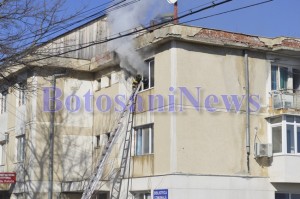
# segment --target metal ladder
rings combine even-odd
[[[100,161],[98,163],[95,170],[92,174],[86,187],[81,198],[82,199],[90,199],[92,196],[103,174],[105,164],[108,159],[110,155],[114,145],[123,129],[123,123],[125,118],[129,115],[127,123],[126,136],[125,135],[124,149],[126,148],[125,145],[128,147],[127,151],[127,155],[126,161],[128,157],[128,153],[130,145],[130,141],[126,142],[126,140],[128,141],[128,135],[130,140],[130,133],[128,133],[128,127],[132,128],[133,113],[132,108],[135,107],[136,97],[139,90],[142,84],[142,82],[140,82],[131,95],[128,102],[127,101],[126,107],[120,115],[118,119],[118,121],[114,128],[108,141],[105,146],[101,155]],[[117,175],[115,179],[118,179],[121,173],[124,172],[123,176],[124,176],[126,167],[126,162],[125,164],[124,171],[122,171],[122,164],[123,160],[124,150],[123,151],[121,163],[121,168]],[[116,192],[116,190],[120,190],[117,192],[120,192],[121,184],[120,184],[119,188],[115,190],[115,194],[119,195],[120,194]],[[129,123],[130,120],[130,125]]]
[[[131,145],[131,138],[133,126],[133,120],[135,111],[136,97],[133,102],[132,110],[131,110],[129,115],[127,124],[127,128],[125,136],[124,144],[123,149],[121,161],[120,168],[115,177],[113,182],[113,186],[112,186],[110,199],[119,199],[122,185],[122,181],[124,178],[126,171],[128,161],[129,153]]]

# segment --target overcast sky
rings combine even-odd
[[[270,37],[287,36],[300,38],[300,0],[274,0],[272,2],[246,9],[229,13],[222,15],[196,21],[189,23],[189,25],[212,28],[261,36]],[[233,1],[225,4],[196,14],[181,20],[181,22],[218,13],[248,5],[265,1],[263,0],[233,0]],[[83,7],[86,6],[86,9],[90,9],[112,0],[67,0],[66,9],[70,12]],[[211,5],[211,0],[178,0],[179,6],[179,15],[184,14],[181,12],[191,9],[195,10],[195,7],[208,3],[207,5]],[[167,0],[160,0],[164,1],[164,5],[166,9],[166,13],[172,11],[172,5],[168,5]],[[140,0],[143,1],[152,1],[150,0]],[[100,10],[104,8],[104,7],[97,9]]]

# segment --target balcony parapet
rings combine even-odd
[[[275,90],[271,92],[270,93],[271,97],[270,102],[270,106],[271,112],[280,114],[287,113],[291,113],[300,114],[300,90],[288,89],[285,89],[281,90]]]

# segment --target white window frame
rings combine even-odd
[[[22,83],[18,83],[18,90],[17,103],[17,107],[19,107],[26,104],[26,92],[25,94],[26,86],[26,82],[20,82]]]
[[[153,63],[153,73],[155,69],[155,63],[154,59],[150,59],[146,61],[147,65],[148,75],[149,73],[148,82],[147,80],[148,86],[148,88],[144,88],[144,83],[142,85],[140,91],[144,91],[154,88],[155,85],[154,84],[151,79],[152,74],[151,71],[151,63]],[[144,82],[145,80],[144,74],[142,74],[142,81]],[[153,83],[153,87],[152,84],[152,82]],[[154,73],[153,76],[154,78]]]
[[[134,197],[134,199],[140,199],[141,193],[143,198],[141,199],[147,199],[148,197],[152,198],[152,196],[151,191],[144,191],[140,192],[135,192],[133,193]]]
[[[6,146],[7,148],[6,142],[1,142],[0,145],[0,166],[5,166],[6,164]]]
[[[7,93],[6,92],[2,92],[1,95],[1,112],[0,113],[3,114],[7,112]]]
[[[275,195],[276,198],[276,194],[288,194],[289,195],[289,199],[292,199],[292,195],[295,194],[300,195],[300,193],[296,193],[284,192],[276,192]]]
[[[137,156],[149,155],[154,153],[154,134],[154,125],[152,124],[146,124],[148,125],[139,126],[135,127],[134,130],[134,155]],[[143,129],[149,129],[149,139],[148,137],[149,143],[149,150],[148,152],[144,152],[143,137]],[[142,132],[141,135],[142,133],[141,141],[140,145],[138,145],[139,141],[138,140],[138,130],[140,130],[141,128]],[[136,148],[141,147],[141,149],[139,150]]]
[[[279,116],[282,117],[282,121],[279,123],[273,123],[275,124],[268,123],[270,124],[269,127],[271,134],[270,132],[269,142],[273,144],[272,141],[273,134],[272,129],[273,127],[277,127],[281,126],[282,140],[282,152],[278,153],[274,153],[274,155],[300,155],[300,152],[296,151],[298,150],[298,144],[300,144],[300,143],[297,142],[297,127],[300,127],[300,123],[297,123],[295,119],[294,118],[294,122],[287,122],[287,116],[291,116],[298,117],[300,118],[300,116],[288,115],[283,115]],[[287,150],[287,125],[293,125],[294,129],[294,153],[288,153]]]
[[[16,137],[17,141],[17,151],[16,156],[17,156],[16,158],[17,162],[24,162],[25,158],[25,142],[26,144],[25,134],[21,135]],[[20,141],[23,140],[22,142]]]

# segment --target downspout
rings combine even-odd
[[[54,129],[55,115],[55,104],[56,86],[56,78],[59,77],[66,75],[64,74],[54,74],[52,77],[52,85],[53,89],[51,93],[51,100],[50,109],[51,113],[50,118],[49,139],[49,174],[48,179],[49,177],[48,184],[48,199],[52,199],[53,197],[53,169],[54,143],[54,135],[55,127]]]
[[[248,54],[246,50],[243,50],[244,61],[245,73],[245,78],[246,84],[245,88],[246,92],[246,144],[247,162],[247,170],[249,175],[250,173],[250,159],[249,161],[250,155],[250,119],[249,102],[249,96],[250,98],[249,89],[249,73],[248,58]]]

